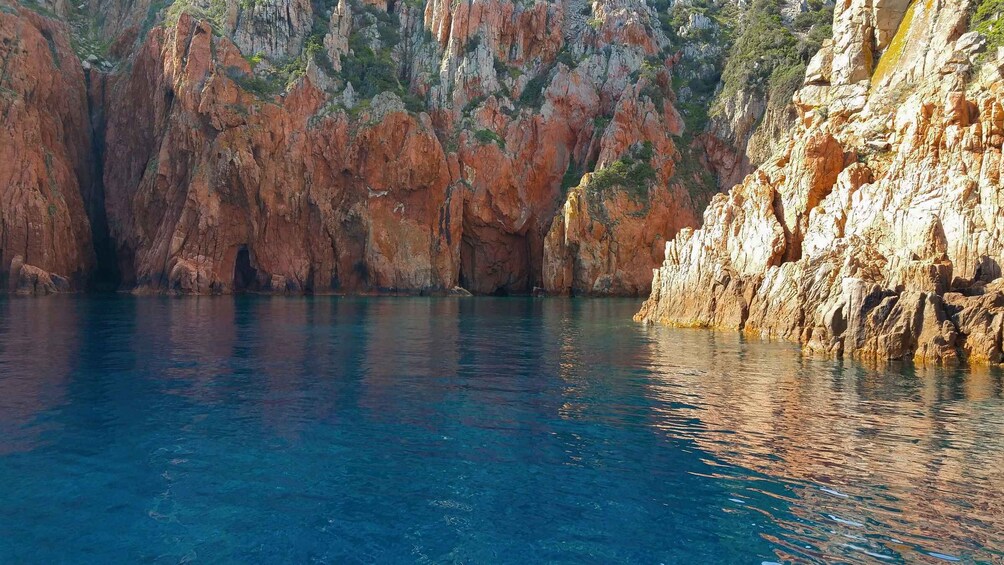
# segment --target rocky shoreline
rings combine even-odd
[[[683,230],[667,245],[664,265],[655,271],[652,295],[635,318],[639,321],[734,330],[766,338],[796,341],[810,352],[875,361],[912,360],[919,364],[1001,364],[1004,320],[1004,281],[1001,276],[1004,187],[1001,181],[1004,134],[1004,77],[998,52],[987,52],[983,37],[966,30],[972,7],[968,2],[911,3],[909,10],[874,12],[882,3],[851,2],[837,7],[834,39],[812,61],[803,88],[794,96],[801,121],[787,147],[732,190],[713,199],[700,230]],[[895,24],[876,25],[869,20],[877,12]]]
[[[1004,43],[996,4],[973,0],[871,0],[727,3],[616,0],[515,3],[505,0],[398,2],[391,0],[179,0],[162,4],[100,0],[75,6],[56,0],[0,0],[0,287],[27,296],[100,289],[149,294],[424,294],[650,296],[635,319],[678,326],[726,329],[801,343],[806,351],[871,360],[913,359],[919,363],[1001,364],[1004,327],[1002,149],[1004,142]]]

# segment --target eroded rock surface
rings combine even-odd
[[[668,61],[659,57],[664,39],[635,2],[601,2],[569,15],[563,6],[549,3],[522,5],[495,1],[468,3],[427,3],[421,13],[411,4],[341,2],[321,14],[323,41],[299,38],[302,18],[286,17],[268,30],[288,30],[277,36],[241,32],[242,14],[270,14],[269,3],[239,10],[236,27],[217,37],[210,21],[182,14],[175,26],[154,28],[131,59],[129,71],[110,78],[105,106],[128,109],[107,118],[107,151],[121,156],[104,167],[108,220],[126,286],[156,291],[210,293],[249,289],[279,292],[446,291],[458,286],[480,294],[526,292],[538,287],[557,293],[641,294],[648,291],[648,271],[659,261],[656,250],[682,226],[694,225],[702,198],[674,184],[675,163],[681,158],[672,139],[683,131],[673,103]],[[562,185],[614,165],[639,146],[651,147],[642,164],[653,171],[636,183],[608,182],[602,195],[583,184],[577,191],[603,203],[605,229],[575,226],[545,249],[545,236],[565,219]],[[268,91],[275,69],[303,43],[306,71],[280,91]],[[590,264],[567,282],[546,275],[547,269]],[[600,24],[587,25],[582,13],[589,9]],[[281,12],[309,14],[292,3]],[[377,81],[387,80],[385,92],[374,93]],[[317,44],[328,61],[315,57]]]
[[[75,97],[84,92],[77,151],[87,162],[78,171],[78,190],[94,235],[74,238],[83,251],[71,265],[53,267],[76,288],[84,278],[139,292],[222,293],[246,290],[270,292],[448,292],[457,286],[479,294],[512,293],[639,295],[650,291],[649,270],[660,262],[664,243],[684,227],[697,227],[703,207],[724,180],[749,169],[750,147],[771,146],[791,113],[788,96],[768,96],[761,88],[739,94],[716,130],[707,119],[727,56],[760,57],[733,49],[729,39],[740,27],[747,38],[761,17],[780,19],[785,64],[800,65],[796,47],[816,27],[794,22],[796,17],[828,10],[824,5],[758,0],[757,4],[620,0],[554,2],[498,0],[404,2],[397,0],[170,0],[166,2],[102,0],[79,3],[45,0],[31,4],[33,22],[51,27],[55,44],[84,72],[57,77]],[[0,271],[10,276],[15,251],[30,266],[38,262],[32,249],[5,249]],[[8,17],[25,19],[29,11],[0,0]],[[27,57],[44,57],[45,45],[35,43]]]
[[[95,262],[89,223],[82,199],[82,190],[90,181],[90,129],[84,72],[68,41],[65,26],[23,8],[11,7],[0,11],[0,281],[7,289],[27,294],[83,288]]]
[[[191,0],[123,5],[105,0],[88,4],[45,7],[48,17],[11,8],[3,15],[9,25],[51,26],[53,39],[76,70],[60,74],[38,67],[25,72],[52,76],[76,105],[56,123],[59,111],[10,118],[43,136],[75,137],[53,151],[56,174],[77,173],[64,210],[58,202],[54,220],[19,211],[16,220],[42,230],[27,243],[3,246],[3,271],[12,279],[34,276],[30,265],[60,273],[73,287],[96,271],[88,223],[68,220],[84,203],[101,248],[102,271],[115,274],[119,289],[192,294],[237,292],[448,292],[460,287],[479,294],[512,293],[641,294],[649,291],[648,271],[659,262],[659,249],[681,226],[694,226],[707,195],[681,183],[675,139],[684,132],[671,85],[673,58],[657,18],[638,0],[562,3],[491,0],[463,2]],[[630,159],[645,147],[639,177],[612,176],[596,191],[581,180]],[[567,192],[574,190],[603,217],[576,225],[565,213]],[[45,238],[68,238],[49,224],[66,220],[75,231],[72,243],[45,243]],[[44,181],[4,186],[21,200],[37,185],[45,197]],[[31,245],[58,248],[65,262],[44,260]],[[49,53],[45,43],[36,41],[22,52],[25,60]],[[577,276],[559,281],[544,271],[577,268]],[[49,292],[63,285],[42,282],[34,285]],[[24,258],[16,273],[10,263],[15,253]],[[544,243],[551,230],[563,236]]]
[[[717,195],[705,213],[703,229],[683,231],[666,246],[664,265],[655,271],[652,294],[636,319],[675,325],[732,329],[759,336],[799,341],[808,351],[880,361],[910,359],[920,363],[1000,363],[1004,317],[1001,271],[1004,189],[1001,185],[1004,77],[996,53],[981,58],[967,32],[967,2],[897,4],[888,6],[852,2],[837,6],[833,40],[817,55],[796,98],[800,124],[786,147],[727,194]]]

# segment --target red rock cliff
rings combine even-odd
[[[672,104],[670,61],[659,54],[666,41],[639,4],[624,1],[596,3],[590,23],[583,10],[569,15],[562,6],[541,2],[528,6],[494,0],[457,4],[429,2],[422,12],[410,4],[342,2],[314,19],[327,22],[316,42],[302,26],[308,6],[293,2],[280,12],[236,6],[237,16],[183,9],[171,25],[156,26],[135,42],[106,80],[101,102],[106,111],[103,183],[108,224],[125,287],[158,292],[218,293],[244,289],[277,292],[449,291],[458,285],[478,294],[528,292],[537,287],[556,293],[637,294],[647,292],[658,248],[681,227],[694,225],[703,194],[694,197],[674,179],[680,157],[673,140],[684,128]],[[603,190],[579,180],[630,158],[645,147],[641,180],[609,175]],[[572,193],[602,206],[602,220],[570,222],[563,191],[577,184]],[[253,21],[260,34],[251,36],[243,27]]]
[[[79,60],[70,46],[65,25],[19,7],[0,6],[0,176],[0,281],[7,289],[21,293],[48,293],[83,288],[95,262],[88,219],[82,199],[82,191],[90,182],[90,126],[84,73]]]

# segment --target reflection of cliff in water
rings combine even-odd
[[[79,334],[77,309],[66,307],[65,301],[59,300],[0,300],[0,393],[0,455],[30,449],[42,433],[51,429],[55,424],[40,422],[35,419],[39,414],[64,402],[66,384],[78,347]]]
[[[967,372],[889,367],[878,369],[803,358],[793,346],[759,343],[747,344],[739,336],[702,332],[671,332],[653,328],[651,369],[665,378],[651,383],[649,395],[659,403],[653,426],[674,437],[687,438],[722,463],[748,469],[749,473],[723,465],[717,478],[733,485],[737,506],[753,507],[784,527],[788,537],[764,536],[791,553],[778,556],[798,560],[832,558],[868,559],[868,552],[914,560],[936,553],[972,559],[989,559],[987,553],[969,554],[980,545],[1002,558],[1004,541],[991,533],[1004,531],[1004,397],[1001,373],[975,369]]]

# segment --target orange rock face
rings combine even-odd
[[[83,288],[95,264],[89,224],[81,194],[91,183],[90,125],[84,75],[80,62],[70,47],[65,26],[21,8],[0,9],[0,281],[10,290],[31,294]]]
[[[449,200],[450,166],[428,118],[410,114],[392,100],[379,100],[353,123],[343,113],[323,114],[324,95],[309,82],[303,82],[279,105],[242,90],[228,72],[250,72],[245,60],[228,41],[214,38],[209,26],[183,15],[175,30],[154,30],[134,64],[133,71],[108,87],[108,106],[128,109],[109,116],[107,132],[108,153],[122,156],[108,162],[105,171],[110,230],[118,244],[123,273],[135,273],[131,283],[142,289],[188,293],[212,293],[246,289],[278,292],[447,289],[455,284],[461,199]]]
[[[653,181],[630,188],[615,182],[610,187],[603,172],[585,176],[577,187],[572,189],[548,233],[544,249],[544,288],[552,294],[639,295],[649,292],[651,281],[651,264],[662,255],[666,240],[682,228],[696,225],[695,204],[688,191],[673,179],[679,157],[671,136],[680,133],[682,126],[680,118],[670,106],[658,110],[650,101],[641,102],[635,93],[628,93],[619,103],[612,120],[600,142],[599,158],[603,167],[608,167],[639,144],[647,145],[654,154],[648,163],[652,168]]]
[[[401,5],[402,37],[409,37],[409,20],[425,26],[434,42],[425,54],[413,54],[415,67],[438,65],[444,85],[430,86],[424,73],[412,79],[418,91],[428,92],[429,113],[407,108],[397,94],[383,93],[361,104],[338,92],[337,78],[310,70],[283,95],[253,94],[254,72],[248,60],[227,37],[215,36],[210,24],[183,14],[174,27],[154,28],[130,60],[127,71],[107,78],[101,104],[116,111],[106,112],[104,186],[108,225],[125,287],[146,291],[204,294],[248,290],[278,292],[444,292],[459,286],[476,293],[527,293],[538,287],[557,293],[639,294],[648,290],[647,272],[658,262],[657,249],[681,227],[696,223],[695,205],[686,190],[672,184],[678,154],[671,138],[683,127],[672,105],[666,69],[655,78],[631,78],[657,43],[634,11],[619,5],[601,29],[589,31],[579,44],[563,43],[564,13],[544,3],[524,8],[503,1],[460,5],[430,2],[421,21]],[[573,172],[606,167],[647,141],[653,148],[653,175],[639,200],[613,195],[604,205],[604,221],[568,229],[574,249],[544,243],[553,225],[566,225],[562,185]],[[332,29],[344,34],[346,13],[363,13],[355,25],[391,4],[339,8]],[[558,281],[545,273],[559,262],[592,265],[570,281]],[[557,58],[561,50],[576,52],[580,62]],[[359,45],[329,36],[326,45]],[[519,69],[537,69],[535,83]]]
[[[110,1],[97,18],[86,5],[55,10],[70,26],[21,10],[2,10],[4,131],[14,141],[0,146],[4,202],[0,263],[9,289],[24,293],[59,293],[98,278],[138,292],[205,294],[237,292],[454,292],[457,286],[479,294],[529,293],[538,288],[555,293],[639,294],[648,291],[648,273],[666,239],[697,220],[695,200],[676,178],[680,156],[673,139],[683,128],[673,104],[667,41],[645,5],[635,0],[603,0],[569,14],[563,4],[481,0],[471,3],[342,0],[336,3],[270,0],[249,5],[129,6]],[[587,174],[617,165],[646,147],[640,184],[622,179],[593,192]],[[94,28],[107,48],[95,47]]]
[[[902,52],[891,52],[894,62],[880,60],[871,86],[848,82],[870,71],[872,40],[852,27],[864,21],[838,12],[850,35],[827,49],[844,49],[844,54],[821,52],[796,100],[801,124],[786,147],[727,194],[717,196],[706,212],[702,230],[684,230],[666,246],[664,265],[655,271],[652,294],[635,319],[681,326],[733,329],[752,335],[799,341],[807,351],[874,361],[911,360],[919,364],[998,364],[1003,361],[1004,291],[1001,269],[1002,166],[1004,75],[1002,60],[976,58],[972,34],[964,34],[965,9],[949,5],[917,5],[915,15],[897,32],[905,37]],[[844,10],[867,9],[851,2]]]
[[[479,294],[527,293],[637,295],[647,292],[664,243],[684,227],[695,227],[704,194],[693,194],[690,181],[707,164],[687,161],[676,147],[684,125],[674,106],[671,71],[682,55],[671,55],[663,28],[641,0],[603,0],[571,9],[562,3],[497,1],[445,2],[263,0],[255,3],[175,3],[163,9],[146,4],[61,5],[51,20],[1,2],[7,59],[3,102],[12,101],[5,124],[15,143],[4,144],[4,220],[0,261],[8,289],[24,293],[57,293],[96,280],[137,292],[201,294],[240,292],[459,292],[457,286]]]

